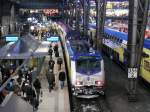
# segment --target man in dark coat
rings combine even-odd
[[[61,88],[62,90],[64,86],[64,82],[66,79],[65,72],[61,71],[59,74],[59,79]]]
[[[61,66],[63,62],[62,58],[59,57],[57,60],[57,64],[60,66],[58,66],[58,70],[61,70]]]
[[[33,101],[35,97],[36,99],[36,95],[34,90],[31,85],[27,85],[26,88],[27,86],[26,90],[27,102],[28,100],[31,104]]]
[[[58,44],[55,44],[54,49],[55,52],[59,51],[58,50]]]
[[[59,57],[59,52],[57,50],[55,53],[55,57]]]
[[[41,85],[40,81],[37,77],[33,84],[34,87],[36,91],[37,95],[37,99],[39,102],[39,98],[41,86]]]
[[[52,59],[50,59],[49,62],[49,70],[50,68],[53,72],[55,61]]]
[[[52,47],[51,49],[50,47],[48,52],[50,56],[51,59],[53,52]]]
[[[55,74],[53,73],[54,72],[49,70],[47,74],[46,74],[49,85],[49,91],[50,93],[53,88],[54,88],[55,84]]]

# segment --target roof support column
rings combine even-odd
[[[106,0],[96,0],[96,33],[95,42],[96,46],[95,44],[96,49],[101,51],[102,47],[103,36],[105,21],[106,7]]]
[[[89,12],[90,8],[89,4],[89,0],[84,0],[83,7],[83,31],[85,36],[88,35],[88,30],[89,16]]]
[[[147,20],[148,6],[149,0],[130,0],[129,3],[129,13],[128,30],[128,41],[127,45],[128,59],[128,81],[129,79],[128,88],[128,97],[129,101],[136,101],[136,97],[137,87],[136,88],[137,83],[137,79],[138,73],[140,66],[142,50],[143,48],[144,34],[146,26]]]
[[[76,24],[75,26],[77,31],[80,31],[79,23],[80,15],[80,11],[78,1],[76,1],[75,11],[76,21],[75,25]]]

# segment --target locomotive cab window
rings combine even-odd
[[[87,60],[78,59],[76,63],[77,68],[77,72],[81,73],[85,73],[86,74],[88,72],[90,72],[90,74],[93,74],[98,72],[102,70],[101,69],[100,60],[96,60],[95,58],[95,60],[91,60],[87,59]]]

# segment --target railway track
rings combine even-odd
[[[71,112],[111,112],[111,111],[107,102],[105,98],[104,97],[100,97],[92,99],[83,99],[79,98],[81,99],[77,98],[73,97],[72,103],[73,101],[73,111]]]

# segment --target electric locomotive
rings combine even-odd
[[[78,38],[79,34],[75,33],[73,32],[75,31],[72,31],[67,33],[71,35],[67,35],[64,44],[67,62],[67,66],[69,71],[69,79],[71,83],[71,86],[73,94],[74,95],[78,97],[91,97],[99,95],[99,94],[104,95],[105,74],[104,69],[104,62],[102,57],[100,53],[94,50],[85,39],[81,38]]]

